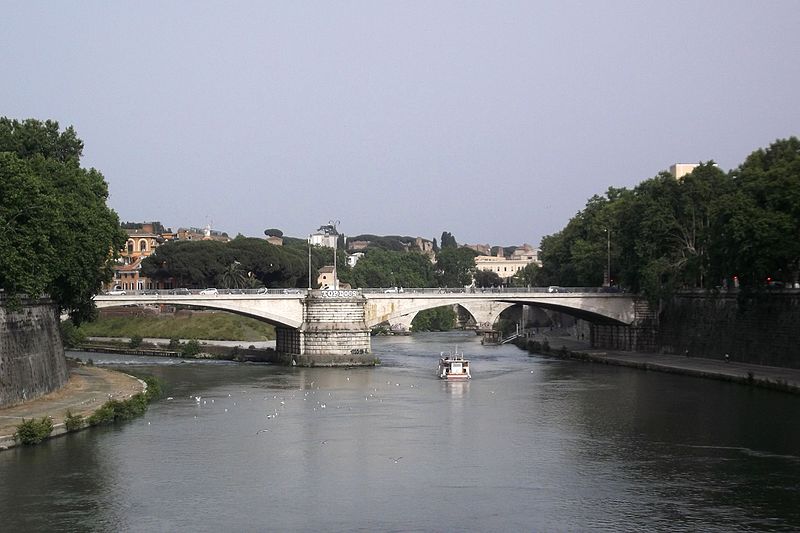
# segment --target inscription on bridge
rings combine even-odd
[[[314,291],[312,294],[314,297],[331,299],[348,298],[357,298],[361,296],[360,291],[356,290],[322,290],[318,291]]]

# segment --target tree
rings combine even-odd
[[[280,229],[271,228],[269,229],[264,230],[264,234],[267,236],[278,237],[283,237],[283,233]]]
[[[282,246],[273,246],[259,238],[240,237],[227,243],[215,241],[172,241],[158,247],[153,254],[142,262],[142,275],[162,280],[172,279],[177,286],[190,287],[220,286],[232,288],[249,287],[260,284],[267,287],[301,287],[308,283],[308,243],[297,239]],[[330,249],[313,249],[312,267],[314,271],[324,264],[330,264]]]
[[[732,181],[730,191],[720,202],[716,212],[715,227],[717,239],[714,258],[724,265],[720,270],[724,276],[737,275],[744,285],[762,285],[767,277],[793,282],[800,281],[800,141],[795,136],[788,139],[774,141],[766,150],[760,149],[749,155],[742,165],[731,173]]]
[[[234,261],[224,269],[220,277],[221,281],[220,286],[224,288],[233,289],[239,289],[246,288],[249,279],[240,262]]]
[[[503,281],[496,272],[487,270],[477,269],[474,275],[474,282],[477,287],[493,287],[502,285]]]
[[[353,287],[392,287],[396,286],[415,287],[432,287],[435,283],[435,279],[433,267],[427,257],[417,252],[395,252],[379,249],[371,249],[357,263],[352,272]]]
[[[443,247],[437,257],[436,272],[438,282],[440,287],[464,287],[472,284],[475,267],[475,260],[476,252],[468,248]]]
[[[522,287],[533,287],[547,285],[540,282],[541,268],[537,263],[530,263],[521,270],[516,273],[511,280],[512,285]]]
[[[441,236],[441,241],[440,245],[442,250],[449,248],[457,248],[458,245],[454,236],[450,232],[444,231]]]
[[[12,300],[24,294],[34,297],[47,294],[55,301],[61,311],[67,311],[76,323],[91,317],[95,310],[92,298],[111,277],[110,259],[123,245],[126,238],[120,227],[117,215],[107,207],[108,190],[102,174],[94,169],[84,169],[79,166],[83,145],[71,127],[61,133],[57,122],[32,120],[20,121],[0,117],[0,286]]]

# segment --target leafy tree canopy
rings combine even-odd
[[[442,233],[441,238],[440,245],[442,250],[449,248],[457,248],[458,246],[457,242],[454,236],[449,232],[446,231]]]
[[[80,168],[83,145],[71,127],[61,133],[57,122],[32,120],[19,121],[3,117],[0,121],[0,286],[12,300],[22,295],[36,296],[47,294],[78,323],[94,314],[93,296],[111,276],[109,258],[122,247],[126,238],[120,227],[116,213],[107,207],[108,188],[102,174],[94,169]]]
[[[293,287],[304,286],[308,281],[308,255],[307,244],[290,246],[274,246],[259,238],[239,237],[227,243],[216,241],[173,241],[158,247],[154,253],[142,262],[142,275],[164,280],[172,278],[175,285],[183,287],[199,287],[216,286],[234,288],[259,286],[274,287]],[[312,258],[313,276],[322,263],[321,250],[315,249]]]
[[[420,253],[410,253],[391,251],[380,249],[371,249],[361,258],[353,269],[352,276],[353,286],[361,288],[372,287],[435,287],[435,279],[433,266],[428,258]]]
[[[465,287],[472,283],[475,270],[475,260],[476,252],[468,248],[443,247],[437,256],[436,273],[438,283],[440,287]]]
[[[737,280],[745,287],[763,287],[767,278],[793,283],[800,279],[800,141],[793,137],[777,141],[765,150],[756,150],[735,170],[725,174],[711,161],[699,164],[693,172],[679,179],[663,173],[642,182],[631,190],[610,188],[605,195],[592,197],[585,206],[560,232],[544,237],[541,244],[542,268],[529,273],[538,285],[598,286],[610,262],[612,282],[657,299],[670,294],[677,289],[695,287],[711,289]]]

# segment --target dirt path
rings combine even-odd
[[[13,435],[22,419],[39,418],[46,416],[52,417],[54,425],[62,423],[68,409],[72,414],[90,415],[109,399],[125,399],[145,389],[144,384],[132,376],[116,371],[90,366],[71,366],[69,370],[69,379],[67,384],[59,390],[37,399],[13,407],[0,408],[0,446],[8,446],[8,438]]]

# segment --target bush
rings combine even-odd
[[[19,440],[23,445],[30,445],[39,443],[49,436],[53,429],[53,425],[52,420],[48,417],[44,417],[39,420],[34,419],[26,420],[23,417],[23,422],[17,426],[15,434],[15,439]]]
[[[200,343],[195,339],[191,339],[183,346],[181,352],[183,357],[192,357],[200,353]]]
[[[141,378],[147,385],[147,390],[145,394],[148,402],[161,398],[163,395],[163,388],[161,380],[153,376],[146,376]]]
[[[144,393],[139,393],[126,400],[109,400],[97,411],[89,417],[87,423],[91,426],[111,423],[120,420],[128,420],[141,415],[147,410],[147,397]]]
[[[146,412],[148,403],[162,396],[162,388],[160,380],[151,376],[147,376],[142,378],[148,386],[146,392],[136,394],[125,400],[109,400],[87,419],[87,423],[91,426],[107,424],[122,420],[128,420],[140,416]]]
[[[60,323],[60,326],[62,342],[66,348],[74,348],[84,343],[87,337],[73,324],[72,320],[67,320]]]
[[[82,428],[85,422],[83,415],[74,415],[68,410],[66,413],[64,423],[67,431],[74,431]]]
[[[129,343],[129,347],[134,349],[139,347],[142,343],[143,339],[140,335],[133,335],[130,339]]]
[[[172,350],[179,350],[181,346],[180,338],[176,337],[171,337],[169,341],[169,343],[168,348]]]

